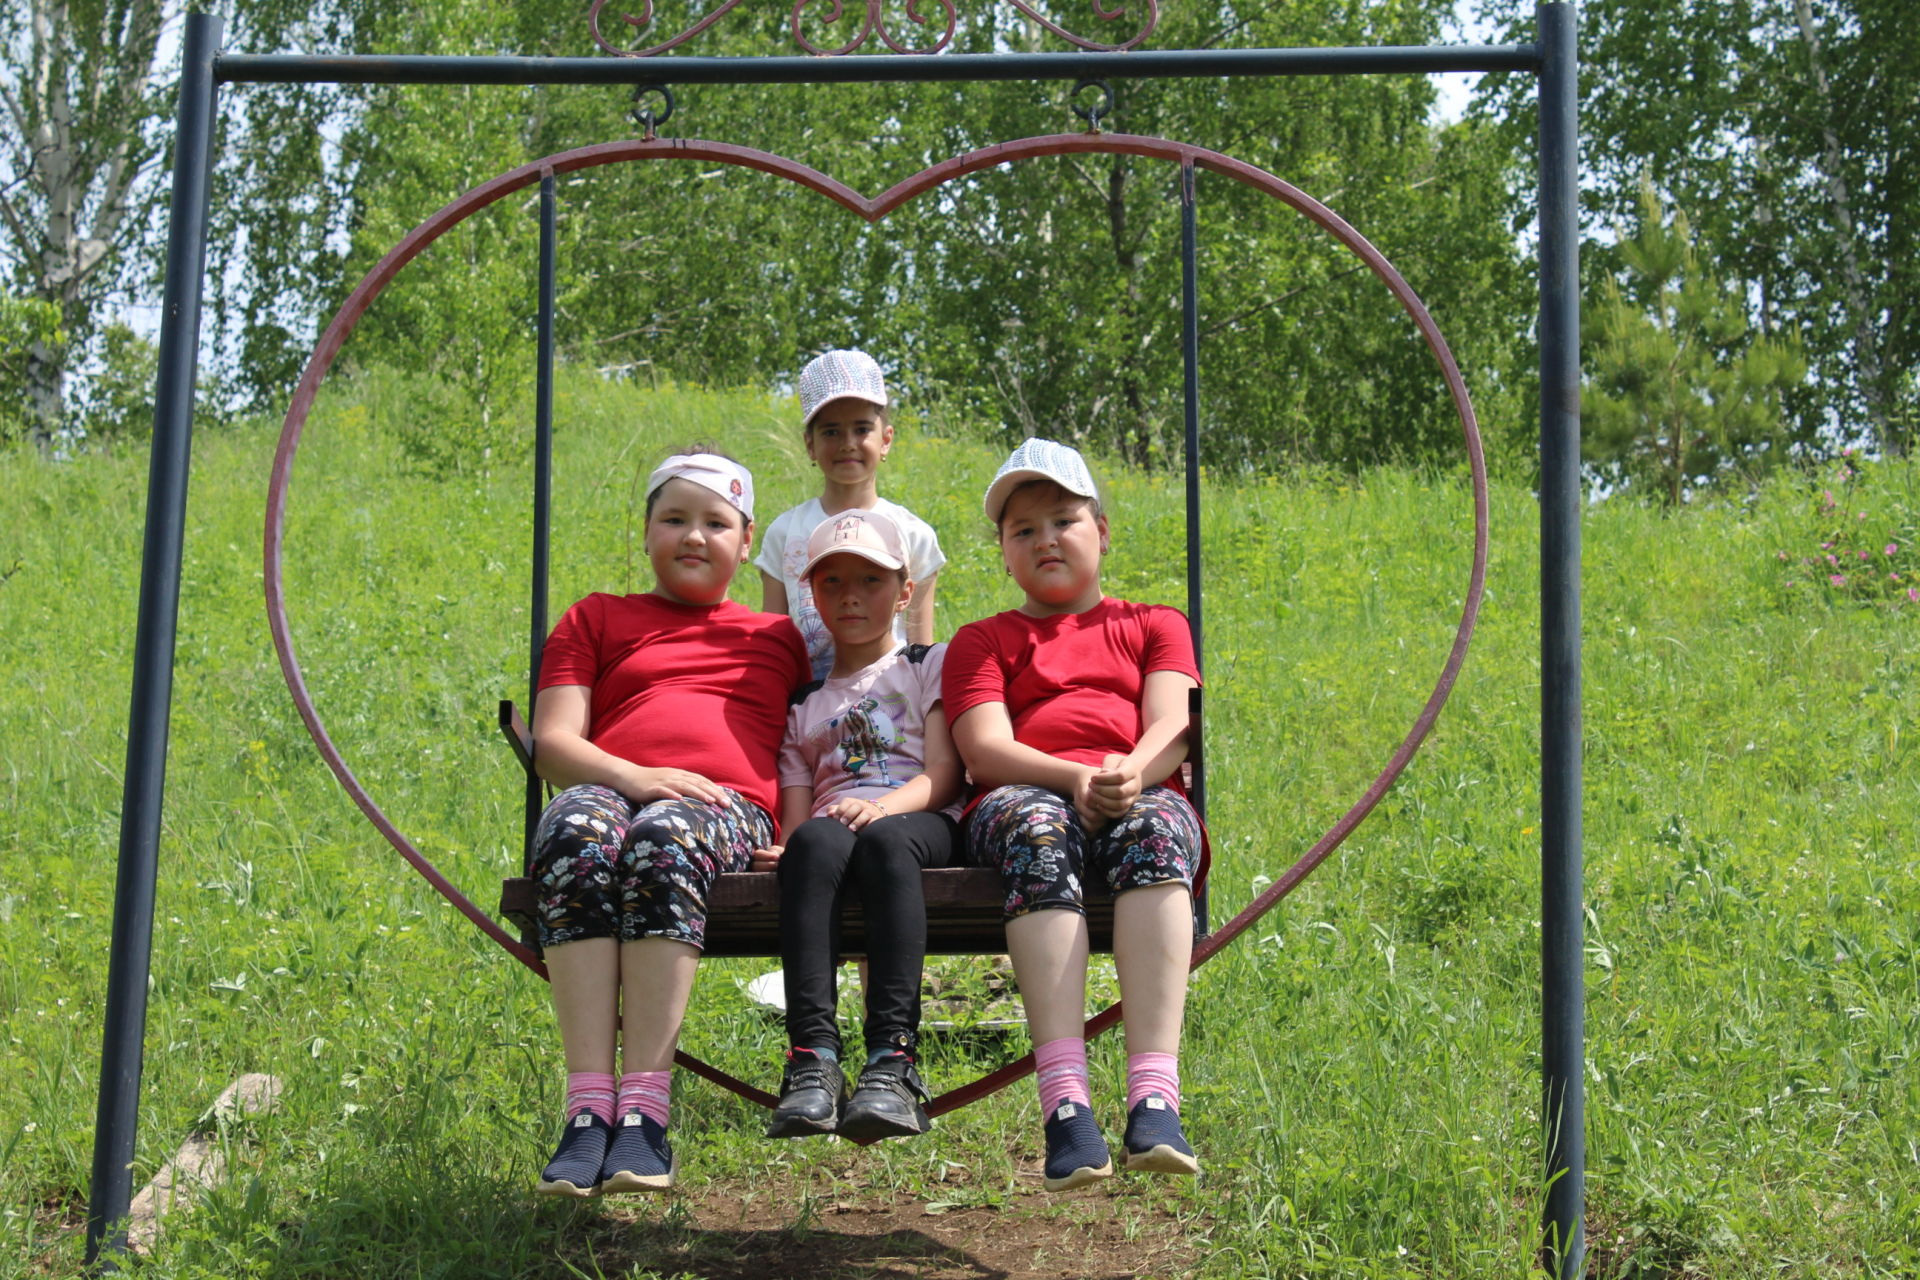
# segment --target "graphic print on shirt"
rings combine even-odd
[[[812,749],[823,755],[828,751],[836,751],[852,786],[893,788],[903,784],[905,779],[895,780],[891,762],[906,737],[899,726],[908,711],[905,698],[897,692],[864,697],[840,717],[830,720],[813,733]]]

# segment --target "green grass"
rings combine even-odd
[[[1745,509],[1702,506],[1671,518],[1620,503],[1590,510],[1585,531],[1590,1214],[1599,1276],[1900,1277],[1920,1270],[1920,937],[1915,706],[1920,610],[1840,608],[1782,591],[1774,552],[1802,544],[1805,502],[1784,484]],[[607,1209],[535,1204],[526,1189],[549,1140],[562,1082],[543,987],[443,906],[360,818],[319,762],[278,677],[260,602],[260,522],[272,432],[245,428],[196,442],[139,1147],[141,1181],[234,1075],[271,1070],[288,1084],[281,1111],[250,1126],[230,1183],[169,1234],[152,1275],[591,1276],[624,1230]],[[1183,1068],[1201,1183],[1114,1191],[1144,1230],[1187,1232],[1212,1276],[1509,1277],[1531,1265],[1539,1211],[1537,511],[1524,489],[1497,485],[1488,604],[1468,667],[1428,746],[1379,810],[1302,890],[1196,976]],[[0,465],[0,759],[0,1274],[74,1274],[89,1165],[146,463],[136,455],[53,465],[15,453]],[[288,540],[290,609],[310,689],[345,755],[397,823],[483,905],[518,857],[518,771],[490,728],[496,698],[524,695],[527,472],[518,463],[438,482],[411,475],[353,387],[325,403],[295,471]],[[1361,792],[1418,711],[1449,645],[1466,579],[1467,496],[1459,478],[1391,472],[1213,485],[1207,511],[1209,728],[1217,920],[1290,862]],[[809,1229],[821,1198],[916,1196],[1050,1213],[1015,1166],[1040,1150],[1030,1085],[945,1119],[927,1139],[859,1152],[763,1142],[756,1111],[683,1076],[675,1127],[690,1190],[738,1194],[753,1225]],[[554,600],[644,585],[644,561],[627,547],[633,482],[670,445],[719,438],[755,468],[764,520],[811,490],[790,406],[745,395],[642,393],[571,379],[561,387]],[[977,503],[998,454],[974,442],[926,439],[907,426],[883,490],[936,524],[951,560],[940,586],[940,630],[1013,603]],[[1112,594],[1182,603],[1180,486],[1169,478],[1111,474]],[[762,964],[706,965],[684,1044],[730,1070],[770,1086],[780,1037],[738,989]],[[1026,1044],[966,1036],[933,1044],[928,1075],[944,1089]],[[1098,1097],[1119,1091],[1119,1046],[1093,1051]],[[648,1204],[643,1218],[671,1235],[678,1210]]]

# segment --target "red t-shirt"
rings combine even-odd
[[[995,701],[1005,703],[1016,741],[1059,758],[1098,766],[1107,754],[1130,752],[1142,734],[1141,699],[1146,674],[1169,669],[1199,679],[1187,620],[1177,609],[1106,598],[1084,613],[1035,618],[1014,609],[962,626],[948,646],[943,677],[943,698],[950,723],[978,705]],[[1165,783],[1180,790],[1178,770]]]
[[[792,691],[811,676],[807,653],[798,631],[785,615],[758,613],[730,600],[711,606],[684,606],[652,594],[618,596],[596,592],[572,606],[555,626],[543,650],[538,688],[581,685],[591,688],[588,741],[615,756],[643,766],[684,768],[731,788],[773,816],[777,813],[777,757]]]

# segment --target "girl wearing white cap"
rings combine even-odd
[[[1187,755],[1188,691],[1199,683],[1189,628],[1180,611],[1110,599],[1101,592],[1100,571],[1111,534],[1087,465],[1075,449],[1031,438],[1014,450],[986,492],[985,512],[995,523],[1006,569],[1026,595],[1020,607],[960,628],[949,648],[943,692],[955,742],[980,796],[964,818],[968,862],[1000,868],[1006,891],[1007,938],[1034,1042],[1047,1152],[1043,1186],[1064,1190],[1111,1174],[1111,1154],[1091,1111],[1083,1028],[1088,940],[1081,894],[1084,876],[1100,875],[1114,893],[1114,953],[1124,1001],[1128,1088],[1125,1167],[1149,1172],[1194,1174],[1198,1164],[1181,1128],[1177,1059],[1192,941],[1191,887],[1204,855],[1204,832],[1182,789],[1177,767]]]
[[[534,714],[535,768],[558,792],[537,825],[531,871],[539,889],[539,941],[547,964],[569,1076],[562,1142],[537,1183],[541,1193],[572,1196],[666,1188],[674,1181],[674,1163],[667,1137],[670,1067],[704,939],[706,893],[718,873],[746,869],[755,850],[776,841],[777,755],[788,697],[806,678],[806,651],[789,619],[752,611],[727,599],[728,586],[752,547],[752,476],[736,461],[702,447],[666,459],[647,482],[645,545],[655,578],[651,591],[621,596],[596,592],[570,607],[544,647]],[[615,1078],[616,1042],[624,1073]]]
[[[796,694],[780,756],[781,816],[788,843],[755,856],[757,865],[776,865],[781,887],[780,929],[789,1041],[779,1100],[766,1131],[771,1138],[837,1133],[864,1141],[926,1132],[928,1095],[915,1065],[927,923],[920,871],[949,864],[956,855],[961,773],[941,708],[941,674],[946,645],[900,645],[891,625],[915,595],[904,541],[891,519],[877,511],[849,510],[826,519],[811,534],[802,573],[835,644],[830,674]],[[851,894],[863,903],[867,932],[865,1060],[849,1099],[834,1011],[842,901]]]
[[[809,536],[824,518],[850,510],[880,510],[897,525],[908,553],[907,573],[915,585],[912,604],[897,619],[892,633],[900,643],[930,644],[934,639],[935,578],[945,562],[934,529],[907,509],[877,495],[877,473],[893,446],[894,431],[889,419],[889,397],[880,367],[868,353],[855,350],[829,350],[805,365],[798,382],[807,451],[824,476],[821,494],[782,513],[769,524],[756,564],[763,578],[762,610],[791,615],[806,641],[815,679],[824,677],[833,660],[833,639],[816,609],[804,574]]]

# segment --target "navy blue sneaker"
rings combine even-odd
[[[554,1155],[541,1174],[535,1190],[540,1194],[584,1198],[594,1195],[599,1190],[600,1171],[609,1143],[612,1128],[594,1112],[582,1110],[570,1118]]]
[[[1182,1131],[1178,1111],[1159,1093],[1150,1093],[1131,1109],[1124,1136],[1125,1168],[1129,1170],[1193,1176],[1198,1173],[1198,1162]]]
[[[1113,1171],[1109,1149],[1087,1104],[1067,1100],[1044,1122],[1047,1154],[1042,1185],[1048,1191],[1069,1190],[1109,1176]]]
[[[613,1131],[609,1148],[599,1172],[599,1183],[602,1194],[665,1190],[673,1185],[678,1170],[663,1125],[635,1109],[622,1115]]]

